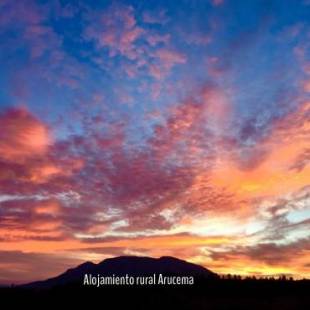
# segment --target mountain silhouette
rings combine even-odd
[[[162,274],[166,276],[192,276],[196,279],[201,280],[218,278],[217,274],[199,265],[191,263],[172,257],[167,256],[156,258],[133,256],[122,256],[118,257],[106,259],[97,264],[90,262],[86,262],[74,268],[69,269],[65,272],[56,277],[41,281],[38,281],[22,285],[22,287],[31,288],[49,288],[73,284],[82,284],[85,274],[91,274],[94,276],[100,275],[101,276],[124,276],[128,273],[128,276],[150,276],[154,274]]]
[[[55,277],[46,280],[29,283],[24,285],[0,288],[0,296],[1,302],[23,308],[27,305],[40,305],[41,309],[47,306],[58,308],[60,304],[71,308],[80,307],[94,308],[102,303],[102,306],[113,305],[113,309],[126,309],[130,308],[139,309],[196,309],[223,310],[238,309],[242,310],[269,309],[281,309],[285,310],[310,309],[310,300],[309,296],[310,286],[309,280],[259,279],[249,277],[244,279],[236,277],[221,277],[204,267],[172,257],[165,257],[157,258],[130,256],[123,256],[107,259],[97,264],[86,262]],[[104,285],[101,290],[95,286],[83,285],[85,274],[106,277],[113,276],[146,277],[156,275],[158,279],[160,274],[168,278],[175,276],[186,277],[194,277],[194,285],[163,285],[157,281],[156,285]]]

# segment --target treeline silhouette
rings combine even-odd
[[[67,306],[71,309],[75,307],[85,307],[85,309],[100,308],[126,309],[130,308],[137,309],[200,309],[221,310],[236,309],[241,310],[270,309],[289,310],[310,309],[310,280],[294,280],[290,277],[282,276],[278,278],[266,277],[268,278],[244,277],[236,275],[225,275],[217,279],[205,280],[197,280],[193,286],[119,286],[87,287],[75,284],[54,287],[50,289],[33,289],[17,287],[0,288],[0,297],[1,303],[22,307],[29,306],[38,306],[41,310],[48,306],[52,307]]]
[[[254,276],[256,275],[248,276],[244,276],[233,274],[221,274],[219,275],[220,279],[229,280],[248,280],[256,281],[254,280],[271,281],[300,281],[296,279],[295,279],[291,276],[284,275],[274,276]],[[305,278],[301,280],[308,280]]]

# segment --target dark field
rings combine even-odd
[[[13,287],[0,289],[0,295],[2,303],[10,305],[38,307],[42,309],[48,306],[68,306],[71,308],[77,306],[81,306],[86,309],[105,309],[109,304],[109,308],[160,309],[164,308],[179,309],[283,309],[310,309],[310,280],[295,281],[271,280],[239,280],[219,279],[197,283],[193,286],[189,287],[173,287],[169,286],[161,287],[103,287],[99,288],[89,287],[83,287],[76,285],[57,286],[51,289],[44,290],[40,289],[29,289]]]

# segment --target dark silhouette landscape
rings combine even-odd
[[[97,264],[89,262],[84,263],[57,276],[46,280],[29,283],[23,285],[0,288],[0,296],[2,301],[12,304],[28,305],[52,305],[57,306],[58,304],[74,306],[97,307],[102,308],[109,304],[116,308],[134,307],[138,309],[178,308],[185,309],[310,309],[310,299],[309,294],[310,280],[295,280],[284,277],[277,279],[271,278],[257,279],[253,277],[243,278],[229,275],[221,276],[201,266],[172,257],[151,258],[147,257],[123,256],[107,259]],[[134,278],[141,277],[147,278],[161,275],[167,279],[193,277],[194,284],[160,284],[156,283],[141,285],[137,284],[129,285],[115,285],[107,284],[98,286],[83,284],[85,274],[109,278],[130,276]]]

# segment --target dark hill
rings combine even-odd
[[[201,280],[217,278],[217,275],[204,267],[172,257],[163,257],[156,259],[156,258],[132,256],[120,256],[122,257],[109,258],[97,264],[91,262],[87,262],[68,270],[59,276],[42,281],[33,282],[28,284],[22,285],[22,287],[33,288],[48,288],[72,284],[83,284],[83,279],[85,274],[91,274],[94,276],[100,275],[101,276],[124,276],[127,274],[130,276],[149,276],[154,274],[162,274],[166,276],[192,276],[196,279],[201,279]]]

